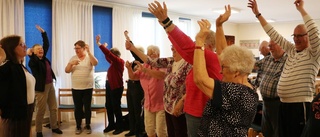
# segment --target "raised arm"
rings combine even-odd
[[[296,0],[294,3],[296,7],[296,8],[300,13],[303,18],[305,15],[307,15],[309,14],[305,11],[304,6],[304,1],[302,0]]]
[[[163,3],[163,7],[158,1],[154,1],[153,3],[148,4],[148,9],[157,19],[158,17],[158,20],[160,24],[161,25],[162,25],[167,32],[171,32],[175,27],[175,24],[170,19],[167,14],[167,7],[164,1]]]
[[[262,15],[259,11],[258,6],[256,2],[256,0],[249,0],[248,7],[252,9],[252,11],[255,15],[256,17],[259,21],[262,27],[263,27],[268,24],[264,17]]]
[[[110,63],[115,62],[122,62],[122,59],[119,57],[115,55],[107,48],[108,44],[107,43],[101,44],[100,41],[100,37],[101,39],[100,35],[97,35],[96,38],[96,42],[100,49],[104,54],[105,55],[105,59]]]
[[[194,81],[198,88],[205,94],[210,98],[212,98],[213,97],[214,81],[213,79],[209,77],[206,66],[206,63],[204,51],[198,48],[195,50],[194,57],[193,71],[194,75]],[[205,39],[210,32],[211,23],[206,20],[200,20],[202,21],[198,21],[198,23],[200,27],[200,31],[196,36],[196,45],[199,46],[203,47],[205,43]],[[217,62],[212,62],[215,63],[219,63]]]
[[[135,64],[136,62],[138,66],[138,70],[151,76],[152,77],[156,78],[157,79],[164,79],[166,75],[165,72],[158,70],[153,69],[144,67],[141,63],[136,61]]]
[[[252,11],[255,15],[257,19],[258,19],[261,25],[270,38],[274,41],[279,45],[287,52],[289,52],[295,48],[293,44],[289,41],[287,40],[282,36],[267,22],[263,16],[259,11],[256,0],[249,0],[248,7],[252,9]]]
[[[169,38],[169,39],[175,48],[177,52],[181,55],[184,60],[192,64],[193,62],[193,56],[195,45],[192,39],[188,36],[176,26],[172,20],[168,17],[167,12],[167,7],[164,1],[163,3],[163,7],[158,1],[154,1],[153,3],[148,4],[149,8],[148,8],[151,13],[156,17],[157,17],[160,24],[160,26],[161,24],[167,33]]]
[[[98,60],[97,59],[91,52],[89,48],[89,46],[87,43],[85,47],[86,48],[88,55],[90,59],[90,63],[94,66],[96,66],[98,64]]]
[[[144,62],[139,56],[132,51],[130,51],[130,52],[134,58],[136,60],[142,63]],[[132,42],[132,45],[134,45],[130,38],[128,34],[129,33],[126,29],[124,32],[124,34],[127,42],[128,40],[131,44]]]
[[[40,27],[42,26],[36,25],[37,30],[38,29],[42,36],[43,43],[42,47],[43,45],[44,55],[42,56],[46,56],[47,53],[49,49],[50,44],[49,41],[47,34],[43,28]]]
[[[313,19],[311,19],[311,18],[305,10],[304,7],[304,1],[302,0],[296,0],[294,3],[296,7],[296,8],[300,13],[303,19],[308,32],[309,39],[311,47],[313,50],[317,50],[318,51],[313,53],[319,53],[320,51],[320,42],[319,31],[317,26]]]
[[[130,40],[126,40],[125,44],[126,48],[126,49],[131,51],[136,55],[144,62],[146,62],[148,57],[146,56],[148,55],[146,55],[137,49]]]
[[[225,13],[220,15],[216,20],[216,34],[215,38],[216,44],[216,51],[218,55],[220,55],[223,49],[227,47],[227,44],[226,39],[224,33],[223,27],[223,23],[227,21],[229,18],[231,14],[231,10],[230,5],[226,6],[225,7]]]

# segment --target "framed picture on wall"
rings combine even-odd
[[[259,48],[260,40],[240,40],[240,46],[247,47],[245,48],[252,49],[258,49]]]

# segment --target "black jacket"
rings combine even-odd
[[[27,93],[26,78],[25,73],[22,67],[24,67],[23,65],[19,64],[14,64],[13,62],[9,61],[4,64],[4,65],[0,66],[0,108],[2,112],[1,117],[5,119],[26,119],[27,117],[27,108],[28,104],[27,99]]]
[[[28,65],[31,69],[32,73],[36,80],[35,91],[37,91],[44,92],[45,88],[46,76],[46,65],[45,61],[48,61],[50,65],[51,66],[51,62],[46,58],[46,55],[48,51],[49,47],[49,41],[46,32],[44,32],[40,34],[42,34],[43,42],[43,46],[44,54],[42,59],[38,58],[35,54],[31,53],[33,54],[30,56],[29,55],[30,59]],[[53,72],[51,67],[50,67],[51,72],[53,79],[56,79],[55,75]]]

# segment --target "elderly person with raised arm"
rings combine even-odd
[[[191,64],[193,64],[194,51],[196,48],[195,44],[192,39],[180,30],[169,18],[167,14],[167,8],[165,3],[163,3],[163,7],[157,0],[153,3],[149,4],[149,11],[158,18],[160,25],[162,25],[167,33],[169,38],[175,49],[182,57],[186,61]],[[186,95],[184,103],[184,109],[186,117],[187,124],[188,136],[193,137],[197,137],[197,130],[200,124],[200,120],[203,114],[203,111],[206,103],[209,98],[204,94],[201,91],[195,84],[193,80],[193,69],[191,69],[186,78]],[[221,69],[219,63],[217,54],[221,53],[220,52],[222,47],[217,47],[217,53],[213,52],[215,48],[216,41],[215,40],[215,33],[211,30],[210,33],[206,38],[205,47],[202,47],[205,52],[205,56],[207,59],[206,68],[207,66],[209,77],[216,79],[222,79],[222,75],[220,73]],[[231,13],[229,5],[222,17],[225,20],[227,20]],[[222,23],[218,23],[217,29],[221,29],[223,21]],[[218,62],[216,63],[209,63],[211,62]]]
[[[110,131],[115,130],[112,134],[117,135],[123,132],[122,112],[121,109],[121,100],[124,88],[123,83],[124,61],[124,60],[120,58],[121,54],[119,50],[118,49],[114,47],[109,50],[107,47],[108,45],[107,43],[103,44],[100,43],[101,36],[97,34],[96,38],[96,42],[100,49],[103,53],[107,62],[110,63],[110,67],[108,69],[105,88],[106,86],[106,101],[105,105],[107,110],[108,120],[108,125],[104,130],[105,133]]]
[[[201,136],[215,136],[219,137],[230,136],[234,137],[238,136],[241,137],[246,136],[249,127],[254,118],[258,101],[258,96],[253,85],[248,80],[248,76],[251,72],[253,68],[255,60],[251,51],[243,47],[235,46],[229,46],[224,49],[219,57],[222,70],[223,77],[222,81],[217,80],[210,78],[207,72],[206,63],[204,53],[201,49],[205,44],[205,39],[209,32],[211,24],[206,20],[198,21],[200,31],[196,37],[196,46],[200,47],[195,50],[193,70],[194,76],[194,81],[204,94],[210,98],[206,105],[200,125],[198,134]],[[217,38],[225,36],[223,35],[217,34]],[[216,61],[211,63],[217,63]]]
[[[165,73],[166,69],[153,67],[149,64],[145,63],[143,65],[137,62],[138,64],[138,70],[134,72],[133,71],[130,63],[127,60],[126,65],[128,70],[129,78],[134,79],[140,78],[141,85],[144,91],[144,111],[145,131],[149,137],[167,137],[167,131],[165,119],[165,115],[163,99],[164,93],[164,83]],[[160,55],[160,51],[158,47],[153,45],[149,45],[147,49],[147,56],[153,59],[157,59]]]
[[[36,80],[35,91],[36,104],[37,109],[35,123],[36,127],[37,137],[43,137],[42,128],[43,120],[44,116],[47,106],[48,106],[50,114],[50,124],[53,133],[62,134],[63,132],[58,128],[57,121],[57,105],[54,85],[53,83],[53,79],[56,79],[55,75],[51,67],[51,63],[47,58],[46,56],[50,46],[49,41],[47,34],[44,29],[43,29],[38,25],[36,25],[36,27],[42,35],[43,45],[37,44],[33,45],[33,47],[28,49],[27,53],[30,59],[28,64],[31,69],[32,73]]]
[[[315,79],[318,73],[320,66],[320,39],[318,29],[314,21],[304,9],[304,0],[296,0],[294,3],[297,9],[303,18],[304,24],[300,24],[296,26],[293,32],[293,36],[294,44],[287,40],[282,36],[264,19],[263,15],[259,12],[256,0],[249,0],[249,6],[260,22],[261,25],[270,38],[282,47],[287,54],[288,58],[285,65],[278,84],[278,94],[281,100],[279,115],[279,131],[281,137],[299,137],[308,119],[310,111],[310,106],[315,89]]]
[[[172,53],[172,57],[152,59],[138,50],[131,42],[127,40],[126,43],[126,48],[133,52],[146,63],[151,65],[152,67],[163,68],[167,69],[166,73],[166,77],[164,79],[164,97],[163,97],[165,113],[167,128],[168,133],[168,137],[187,137],[187,129],[185,116],[183,110],[183,104],[185,96],[186,88],[185,84],[185,80],[188,73],[192,67],[192,65],[185,61],[178,52],[177,53],[173,46],[171,49]]]

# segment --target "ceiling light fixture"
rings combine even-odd
[[[211,11],[221,14],[225,13],[225,9],[214,9]],[[239,13],[242,11],[239,9],[235,8],[231,8],[231,13]]]

